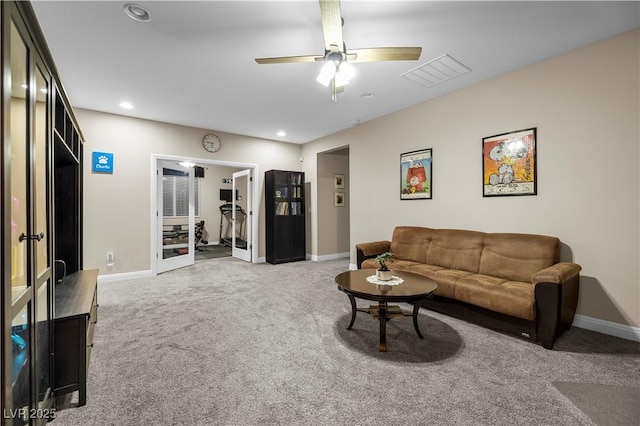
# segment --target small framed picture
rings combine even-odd
[[[334,206],[339,207],[344,207],[345,205],[345,193],[341,192],[335,192],[334,195]]]
[[[537,189],[536,128],[525,129],[483,138],[482,143],[483,167],[483,197],[529,195],[537,195]]]
[[[400,200],[432,199],[432,149],[424,149],[405,153],[402,153],[400,159],[400,169],[401,173],[400,180]]]
[[[344,174],[334,174],[334,188],[339,189],[341,189],[345,188],[345,184],[344,180],[345,178]]]

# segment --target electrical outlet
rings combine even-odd
[[[114,257],[113,252],[107,252],[106,261],[107,259],[107,265],[113,265],[114,261]]]

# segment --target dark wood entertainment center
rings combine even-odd
[[[2,37],[2,124],[0,130],[2,141],[1,161],[2,187],[0,232],[2,236],[1,254],[2,274],[0,333],[2,346],[0,368],[0,404],[3,409],[0,425],[42,425],[55,418],[55,398],[65,393],[79,390],[80,406],[86,402],[86,376],[91,352],[93,331],[97,316],[97,270],[83,271],[83,160],[84,138],[41,30],[30,2],[2,1],[0,5],[0,18]]]
[[[86,405],[86,383],[90,357],[93,346],[93,334],[97,318],[97,281],[98,269],[74,272],[61,283],[56,286],[56,308],[54,324],[55,348],[55,397],[74,391],[79,391],[79,406]]]

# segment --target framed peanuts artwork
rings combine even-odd
[[[432,183],[432,149],[424,149],[400,154],[400,200],[432,199],[432,192],[433,188]]]
[[[483,187],[483,197],[526,195],[537,195],[536,128],[525,129],[483,138],[482,143]]]

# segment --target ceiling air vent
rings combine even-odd
[[[428,88],[446,81],[471,71],[471,70],[447,54],[443,55],[400,75],[408,79]]]

